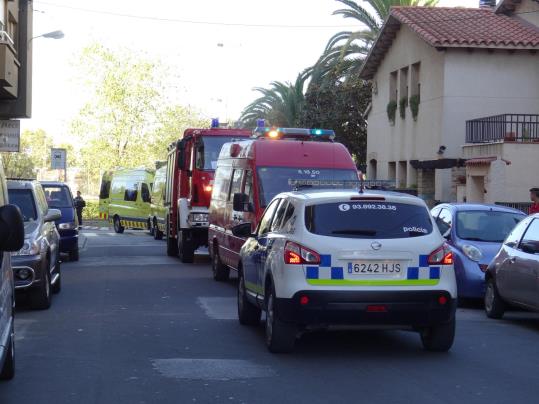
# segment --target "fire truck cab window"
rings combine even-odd
[[[195,165],[196,169],[205,170],[216,170],[217,162],[222,146],[226,143],[236,140],[233,136],[204,136],[197,140],[196,148]]]

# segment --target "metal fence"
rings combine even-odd
[[[539,115],[527,114],[504,114],[482,118],[466,121],[466,143],[486,143],[498,141],[539,142]]]
[[[531,202],[497,202],[494,204],[513,208],[514,208],[522,211],[527,214],[529,214],[529,210],[532,204]]]

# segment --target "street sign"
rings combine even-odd
[[[0,152],[20,152],[20,120],[0,120]]]
[[[52,148],[51,151],[51,168],[53,169],[57,169],[66,170],[66,149],[56,148]]]

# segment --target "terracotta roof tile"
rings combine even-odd
[[[490,9],[423,7],[393,7],[390,15],[401,23],[405,24],[429,44],[438,47],[523,47],[539,47],[539,28],[535,28],[518,19],[495,13]]]
[[[439,48],[460,48],[515,49],[526,49],[539,50],[539,27],[534,26],[520,19],[497,13],[493,10],[488,8],[459,8],[437,7],[392,7],[388,17],[360,72],[360,78],[371,79],[385,54],[391,46],[393,40],[402,24],[406,25],[422,39],[432,46]]]

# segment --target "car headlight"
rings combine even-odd
[[[11,254],[16,256],[18,255],[21,256],[37,255],[40,251],[40,246],[38,242],[34,240],[30,240],[26,239],[24,242],[23,247],[18,251]]]
[[[62,230],[69,230],[74,229],[77,227],[75,222],[67,222],[65,223],[60,223],[58,226],[59,229]]]
[[[483,256],[483,255],[480,250],[476,247],[471,245],[463,245],[462,248],[463,253],[470,259],[477,262],[481,260]]]
[[[208,214],[206,213],[193,213],[189,216],[191,216],[191,221],[194,222],[207,222],[208,220]]]

